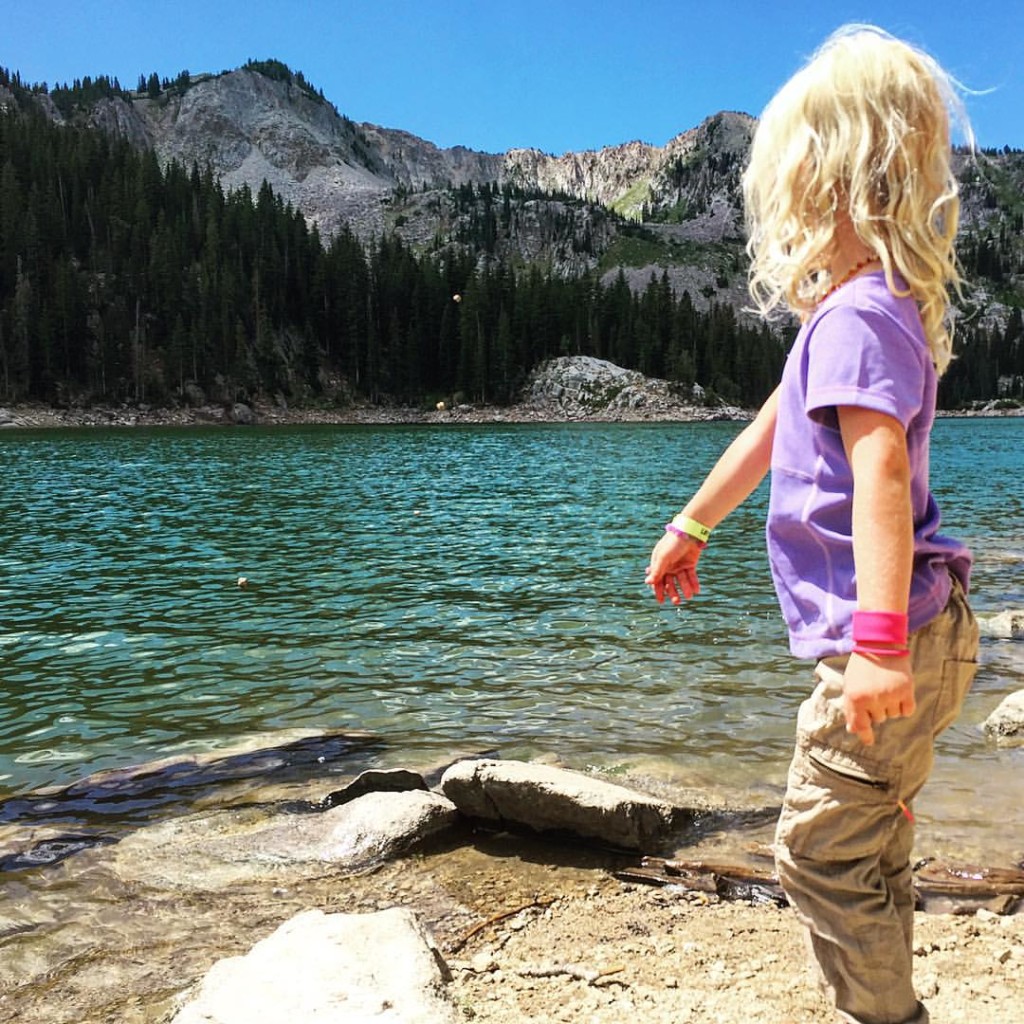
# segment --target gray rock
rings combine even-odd
[[[1010,741],[1014,743],[1024,743],[1024,690],[1019,690],[1008,695],[986,720],[983,726],[986,733],[1000,741]]]
[[[255,412],[247,405],[243,403],[234,403],[231,409],[231,419],[235,424],[242,425],[254,425],[257,420]]]
[[[663,838],[672,825],[676,812],[670,804],[620,786],[563,769],[513,761],[478,760],[458,762],[447,770],[441,780],[441,789],[461,812],[469,817],[526,826],[537,831],[566,831],[628,849],[646,848]]]
[[[397,856],[412,849],[424,841],[455,826],[460,819],[453,803],[438,793],[413,790],[404,792],[371,792],[320,814],[291,816],[274,820],[255,837],[250,855],[259,860],[279,863],[330,862],[352,868]]]
[[[187,405],[194,407],[199,407],[205,405],[207,400],[206,395],[202,388],[196,382],[190,381],[186,382],[182,390],[182,395]]]
[[[691,395],[681,391],[669,381],[650,377],[599,358],[588,356],[567,356],[547,360],[533,371],[523,391],[522,402],[524,407],[555,418],[621,420],[670,419],[701,420],[718,418],[741,419],[750,416],[735,407],[722,405],[711,407],[695,404]]]
[[[1020,610],[1007,609],[1000,613],[990,617],[979,619],[979,626],[982,634],[1001,639],[1024,639],[1024,611]]]
[[[439,793],[416,792],[370,794],[322,813],[276,814],[269,818],[257,807],[170,819],[132,832],[112,848],[116,874],[122,879],[143,881],[151,887],[213,891],[232,885],[277,877],[283,872],[321,871],[327,862],[340,872],[353,871],[412,850],[462,822],[455,807]]]
[[[314,1020],[321,1024],[356,1024],[376,1020],[405,1024],[452,1024],[459,1019],[445,989],[451,976],[431,937],[411,912],[398,907],[371,914],[326,914],[318,910],[307,911],[287,921],[243,956],[220,960],[209,970],[195,997],[174,1017],[174,1024],[291,1024]]]

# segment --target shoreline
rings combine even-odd
[[[283,858],[223,855],[260,824],[250,801],[198,808],[193,814],[143,830],[130,840],[81,851],[29,885],[14,883],[8,907],[22,926],[0,936],[0,1017],[30,1024],[86,1024],[115,1019],[140,1024],[170,1024],[216,962],[248,951],[295,916],[317,909],[327,914],[371,915],[397,906],[411,911],[428,931],[449,973],[447,996],[457,1013],[480,1024],[584,1024],[676,1024],[680,1021],[830,1024],[835,1014],[810,981],[799,922],[791,909],[750,897],[730,898],[697,888],[646,885],[625,879],[619,870],[624,857],[593,842],[560,842],[546,836],[483,828],[462,830],[406,854],[355,871],[317,861],[289,863]],[[915,913],[916,986],[938,1020],[1014,1024],[1024,993],[1024,914],[1001,915],[983,908],[973,914]],[[288,785],[292,797],[320,793],[324,779]]]
[[[177,408],[99,406],[63,409],[45,405],[14,405],[0,408],[0,428],[31,429],[70,428],[141,427],[371,425],[517,424],[591,422],[675,422],[744,421],[752,418],[754,413],[731,406],[711,407],[688,405],[652,410],[609,409],[583,413],[551,405],[525,404],[502,406],[462,404],[440,410],[397,405],[376,405],[364,404],[332,408],[291,407],[267,403],[237,403],[226,406],[209,405]]]
[[[16,882],[3,891],[16,930],[0,933],[0,1019],[20,1019],[26,1024],[89,1024],[112,1019],[139,1024],[169,1024],[186,994],[221,957],[241,954],[293,916],[307,910],[367,914],[392,906],[410,907],[430,928],[453,975],[450,992],[462,1017],[477,1024],[519,1024],[530,1021],[570,1024],[674,1024],[687,1021],[829,1024],[835,1017],[807,979],[799,924],[789,910],[618,881],[600,853],[478,833],[465,846],[409,856],[358,876],[343,877],[326,866],[291,871],[265,860],[253,861],[251,875],[231,882],[212,871],[162,878],[189,851],[220,837],[228,818],[244,826],[257,812],[242,799],[236,807],[204,817],[188,846],[149,845],[171,863],[144,859],[138,844],[100,844],[53,866],[31,891]],[[1003,918],[986,911],[979,916],[917,914],[916,962],[918,987],[938,1020],[1014,1024],[1024,997],[1024,914]],[[497,410],[458,406],[449,412],[368,408],[297,410],[257,406],[255,425],[407,425],[690,421],[723,417],[605,414],[573,416],[531,406]],[[220,406],[197,410],[54,410],[32,406],[35,429],[240,426]],[[320,798],[324,784],[307,795]]]
[[[97,406],[62,408],[38,404],[19,404],[0,407],[0,429],[47,429],[168,427],[362,425],[436,425],[601,423],[744,422],[752,419],[756,411],[727,405],[715,406],[657,403],[654,407],[626,408],[610,407],[588,411],[562,407],[554,403],[520,403],[508,406],[462,404],[442,409],[425,409],[411,406],[362,404],[331,408],[296,407],[262,402],[177,407],[131,406]],[[1014,409],[938,410],[936,418],[1024,418],[1024,406]]]

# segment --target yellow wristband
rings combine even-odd
[[[680,513],[673,518],[672,524],[693,538],[703,543],[707,543],[710,537],[712,530],[690,517]]]

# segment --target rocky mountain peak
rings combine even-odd
[[[739,151],[749,138],[752,119],[740,114],[718,114],[660,146],[636,140],[595,150],[553,156],[534,149],[514,149],[502,154],[481,153],[462,146],[443,148],[403,130],[352,122],[282,66],[283,77],[253,65],[222,73],[191,76],[183,87],[164,88],[156,97],[145,93],[124,94],[98,100],[86,114],[89,124],[155,151],[161,160],[210,166],[228,189],[246,184],[256,192],[264,180],[285,200],[298,208],[328,237],[347,222],[361,234],[380,233],[386,224],[381,202],[396,189],[437,190],[466,185],[512,185],[531,192],[554,193],[602,206],[634,219],[666,202],[679,203],[671,168],[679,164],[699,164],[715,153]],[[689,214],[709,203],[689,197]],[[56,120],[62,117],[51,102],[47,113]]]

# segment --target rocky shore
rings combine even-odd
[[[753,413],[731,406],[709,408],[681,404],[655,411],[618,410],[575,413],[557,408],[548,408],[531,403],[497,406],[462,403],[430,410],[398,405],[352,405],[338,408],[290,407],[255,402],[216,406],[166,408],[144,407],[99,407],[63,409],[37,405],[8,406],[0,408],[0,429],[99,428],[233,426],[374,425],[516,424],[574,422],[696,422],[726,420],[749,420]]]
[[[65,801],[136,799],[192,779],[192,810],[117,836],[78,836],[81,848],[42,870],[61,836],[38,827],[0,828],[0,851],[12,873],[0,879],[0,1019],[32,1024],[199,1024],[284,1024],[307,1019],[352,1024],[377,1020],[419,1024],[555,1022],[590,1024],[705,1022],[831,1022],[834,1016],[809,979],[798,923],[779,893],[765,847],[723,853],[721,834],[752,816],[770,820],[777,809],[734,806],[694,791],[653,792],[638,779],[615,782],[551,765],[470,757],[425,769],[375,769],[341,781],[322,757],[320,774],[297,780],[282,772],[300,750],[305,758],[366,737],[312,733],[271,747],[179,757],[88,777],[64,789],[39,794],[39,811],[59,819]],[[1024,871],[933,863],[917,869],[919,900],[930,912],[916,915],[917,986],[937,1022],[1012,1024],[1024,1003],[1024,915],[1013,913],[1024,899]],[[680,848],[670,859],[648,855]]]
[[[559,357],[541,365],[529,378],[516,403],[505,406],[473,404],[455,399],[439,401],[431,409],[391,403],[373,404],[347,401],[331,404],[289,405],[282,397],[272,403],[262,400],[213,402],[193,384],[187,388],[189,401],[172,406],[141,404],[116,406],[91,405],[60,408],[36,404],[0,407],[0,428],[30,428],[298,425],[329,424],[452,424],[574,422],[692,422],[751,419],[754,413],[707,395],[697,384],[689,391],[662,379],[651,378],[592,356]],[[940,413],[945,416],[1024,416],[1024,407],[994,401],[973,410]]]

